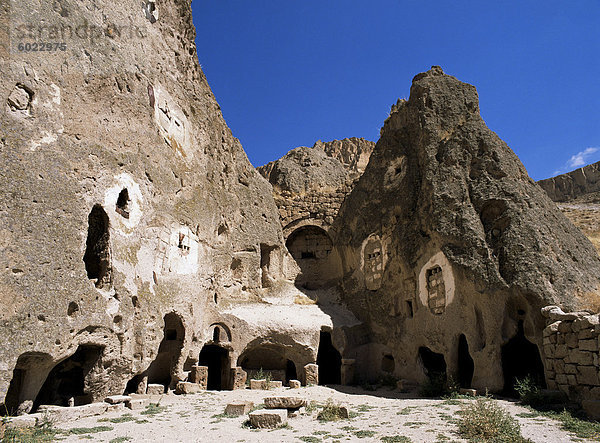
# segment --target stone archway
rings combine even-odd
[[[325,286],[340,273],[341,263],[336,253],[333,252],[333,243],[328,233],[321,227],[314,225],[304,225],[297,228],[288,235],[286,242],[286,247],[300,268],[301,272],[296,279],[296,284],[301,287],[308,289],[316,289]]]

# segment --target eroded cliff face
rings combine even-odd
[[[583,195],[598,193],[600,190],[600,162],[594,163],[567,173],[539,181],[538,183],[547,193],[552,200],[556,202],[564,202],[573,200]],[[595,202],[599,197],[595,195]]]
[[[84,392],[99,400],[108,393],[122,393],[131,376],[142,373],[160,383],[171,384],[184,377],[183,371],[196,361],[202,345],[220,337],[214,330],[221,324],[221,341],[228,343],[233,363],[252,336],[244,327],[244,322],[223,311],[229,306],[254,300],[264,284],[282,278],[284,262],[283,237],[269,183],[257,173],[222,118],[219,108],[197,61],[190,2],[185,0],[107,2],[63,0],[49,6],[47,1],[29,0],[7,4],[11,31],[11,55],[2,65],[0,170],[0,331],[4,344],[0,350],[0,405],[11,384],[11,406],[33,399],[44,389],[48,398],[35,400],[55,402],[56,388],[43,385],[52,368],[56,381],[68,369],[56,366],[67,358],[86,374]],[[31,44],[40,40],[65,42],[65,47],[34,53]],[[307,340],[316,348],[318,330]],[[83,390],[73,387],[74,397]]]
[[[588,240],[560,212],[544,192],[532,181],[516,156],[498,136],[487,128],[479,113],[478,95],[475,88],[443,73],[438,66],[414,78],[409,99],[394,106],[382,129],[380,138],[363,175],[343,204],[331,230],[343,264],[343,289],[345,302],[356,315],[370,325],[373,344],[355,348],[357,366],[363,360],[363,372],[376,371],[394,361],[396,375],[410,379],[421,379],[436,372],[458,375],[462,384],[496,390],[510,386],[521,367],[513,354],[541,347],[544,324],[539,308],[549,304],[561,305],[566,309],[581,307],[586,298],[598,291],[600,260]],[[542,358],[520,362],[543,379]]]

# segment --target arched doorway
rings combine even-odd
[[[318,226],[310,225],[306,225],[294,230],[287,239],[286,246],[292,256],[300,268],[301,272],[296,279],[296,284],[307,289],[316,289],[324,285],[334,276],[338,274],[336,263],[331,253],[333,248],[333,243],[326,231]]]
[[[523,320],[519,320],[517,334],[502,347],[501,352],[502,367],[504,379],[504,390],[507,395],[516,395],[515,384],[516,380],[521,380],[528,377],[539,387],[545,388],[544,368],[538,348],[525,337],[523,325]]]
[[[320,385],[335,384],[341,384],[341,355],[333,345],[331,335],[329,332],[321,331],[320,335],[320,339],[317,357],[319,383]]]
[[[172,312],[165,315],[164,320],[163,339],[160,344],[158,352],[155,359],[148,369],[148,383],[165,385],[165,390],[171,386],[173,371],[175,371],[180,357],[185,335],[185,330],[181,318],[176,313]]]
[[[230,364],[229,353],[225,348],[215,345],[205,345],[200,352],[198,365],[208,367],[207,390],[221,390],[228,389],[229,385],[230,369]]]
[[[92,396],[89,390],[92,381],[89,376],[93,371],[96,366],[101,364],[101,357],[105,347],[93,345],[80,345],[74,354],[57,364],[50,372],[47,377],[34,402],[32,410],[34,413],[40,405],[50,405],[67,406],[70,399],[73,399],[75,405],[86,404],[92,402]]]

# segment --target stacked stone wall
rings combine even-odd
[[[592,314],[585,312],[564,313],[558,307],[552,306],[543,309],[543,313],[547,318],[547,325],[543,332],[543,343],[545,359],[546,378],[548,389],[557,389],[566,393],[570,398],[578,400],[600,398],[600,359],[599,355],[600,341],[600,325],[599,314]]]
[[[274,194],[275,202],[278,208],[282,227],[286,227],[291,223],[302,219],[321,220],[325,226],[330,226],[337,215],[340,207],[345,198],[350,193],[355,183],[351,182],[335,190],[319,191],[310,192],[302,194],[297,194],[287,191]]]

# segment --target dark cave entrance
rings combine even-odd
[[[172,379],[172,373],[175,369],[178,361],[181,355],[185,334],[185,330],[181,319],[176,313],[172,312],[165,315],[164,320],[163,340],[160,343],[158,352],[155,359],[148,369],[148,384],[163,384],[167,390],[171,385]]]
[[[205,345],[200,352],[198,365],[209,367],[208,368],[207,390],[223,390],[228,388],[229,383],[230,364],[228,351],[226,349],[216,345]]]
[[[420,347],[418,351],[420,360],[421,360],[425,373],[430,380],[434,382],[440,382],[445,383],[447,380],[447,366],[443,354],[436,353],[425,347]]]
[[[459,338],[458,349],[458,373],[457,375],[459,384],[461,388],[470,388],[474,372],[474,363],[472,357],[470,356],[468,343],[465,335],[461,334]]]
[[[330,332],[322,331],[320,333],[320,339],[317,357],[319,385],[336,384],[341,384],[341,355],[333,345]]]
[[[543,363],[537,346],[529,341],[524,335],[523,320],[519,320],[517,334],[504,345],[501,350],[501,357],[504,380],[504,390],[506,395],[516,396],[515,385],[516,379],[521,380],[528,377],[538,386],[542,388],[546,388]]]
[[[320,288],[335,272],[329,256],[333,248],[333,244],[331,239],[326,231],[318,226],[309,225],[303,226],[293,231],[286,240],[286,246],[292,256],[300,268],[301,272],[296,279],[296,285],[310,290]]]
[[[80,345],[74,354],[56,365],[50,372],[47,377],[34,402],[32,410],[34,413],[40,405],[50,405],[67,406],[72,397],[75,405],[89,404],[92,400],[92,395],[88,390],[89,380],[86,379],[90,373],[100,362],[104,347],[92,345]]]
[[[88,233],[86,243],[86,248],[83,259],[88,278],[91,280],[96,280],[95,286],[100,289],[108,287],[112,284],[112,275],[110,249],[109,218],[101,205],[94,205],[88,217]]]
[[[297,371],[294,362],[288,359],[286,363],[285,378],[286,384],[290,384],[289,383],[290,380],[297,380]]]

